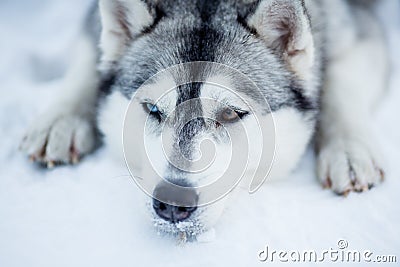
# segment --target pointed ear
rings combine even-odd
[[[260,37],[264,40],[267,46],[281,54],[283,58],[291,69],[302,79],[308,80],[314,61],[314,44],[309,17],[303,0],[262,0],[259,4],[253,15],[249,17],[247,22],[249,26],[255,29]]]
[[[126,48],[133,39],[144,29],[152,24],[154,19],[153,18],[149,11],[149,7],[142,0],[99,0],[99,7],[101,19],[102,29],[100,43],[100,47],[102,51],[101,69],[105,69],[111,66],[117,61],[118,61]]]

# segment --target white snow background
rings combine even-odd
[[[275,250],[299,250],[312,249],[319,251],[337,247],[338,239],[345,239],[353,250],[371,250],[376,255],[397,255],[398,264],[386,264],[392,266],[398,265],[400,260],[400,119],[400,48],[399,18],[397,14],[400,9],[397,0],[387,1],[380,11],[389,33],[394,69],[387,95],[371,119],[387,161],[387,178],[385,183],[364,194],[352,194],[345,198],[336,196],[328,190],[322,190],[315,177],[314,157],[309,150],[297,169],[287,180],[266,185],[254,195],[245,194],[228,208],[215,228],[216,236],[214,241],[205,243],[197,242],[177,246],[175,240],[157,235],[147,214],[143,193],[138,189],[126,170],[113,161],[106,147],[87,157],[77,167],[65,166],[49,171],[35,167],[18,150],[18,144],[26,128],[33,119],[45,109],[60,92],[55,78],[61,75],[68,63],[68,52],[74,40],[89,4],[88,0],[1,0],[0,5],[0,232],[0,267],[27,266],[31,267],[58,266],[259,266],[268,264],[258,261],[257,254],[266,245]]]

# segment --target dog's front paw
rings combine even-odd
[[[29,158],[33,161],[45,164],[50,168],[56,164],[77,163],[82,156],[92,151],[95,146],[95,129],[92,122],[88,119],[75,115],[62,115],[49,118],[44,117],[37,120],[29,130],[21,142],[20,149],[29,156]]]
[[[381,159],[379,152],[359,140],[346,140],[339,138],[334,141],[322,145],[319,150],[318,155],[317,171],[318,177],[325,188],[331,188],[335,193],[347,196],[351,191],[362,192],[367,191],[384,180],[384,172],[382,168]]]

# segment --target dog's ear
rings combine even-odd
[[[247,21],[248,25],[257,31],[257,33],[266,43],[268,47],[275,50],[280,53],[291,69],[302,79],[306,79],[311,72],[310,70],[313,65],[314,59],[314,44],[311,29],[310,20],[303,0],[261,0],[252,15],[250,15]]]
[[[138,0],[99,0],[99,6],[102,28],[100,44],[100,47],[102,51],[102,64],[101,68],[106,68],[119,60],[125,49],[134,38],[138,36],[144,28],[152,25],[154,19],[150,12],[149,8],[144,1]]]

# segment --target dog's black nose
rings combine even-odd
[[[187,187],[181,188],[162,182],[156,188],[153,193],[153,207],[157,215],[163,219],[170,222],[174,223],[186,220],[197,208],[198,195],[195,190]]]
[[[192,212],[196,210],[196,207],[180,207],[167,204],[159,201],[155,199],[153,199],[153,207],[157,215],[163,219],[168,221],[174,223],[186,220],[190,216]]]

